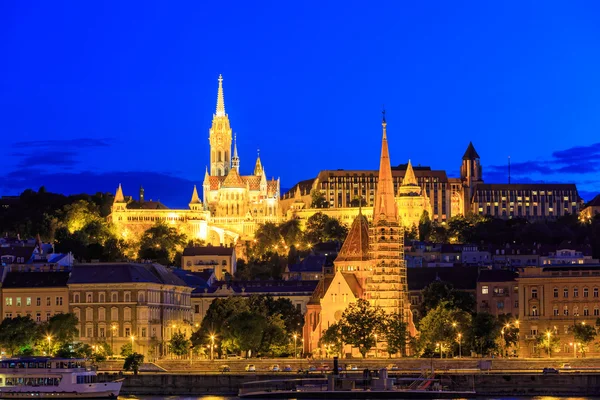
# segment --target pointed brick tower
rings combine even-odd
[[[372,272],[366,288],[366,297],[372,304],[380,307],[388,314],[400,314],[408,321],[412,321],[408,299],[408,292],[403,242],[404,236],[403,229],[399,222],[398,214],[394,197],[394,191],[387,137],[387,125],[384,111],[382,123],[383,134],[378,185],[373,213],[373,221],[369,237]]]
[[[196,185],[194,185],[191,199],[189,205],[190,210],[196,211],[200,211],[202,208],[202,203],[200,199],[198,194]]]

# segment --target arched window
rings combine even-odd
[[[555,287],[553,290],[553,296],[554,298],[558,298],[559,296],[559,292],[558,288]]]
[[[535,305],[531,307],[531,315],[534,316],[538,316],[538,310],[537,305],[536,307]]]

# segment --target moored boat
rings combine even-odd
[[[22,357],[0,360],[0,399],[33,398],[70,398],[91,399],[116,398],[119,394],[123,379],[107,382],[99,381],[95,368],[86,366],[85,359],[38,357]]]

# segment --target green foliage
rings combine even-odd
[[[418,230],[419,232],[419,241],[423,241],[427,240],[430,236],[433,228],[431,220],[429,214],[427,210],[424,210],[421,217],[420,218]]]
[[[152,227],[145,231],[140,241],[138,256],[142,259],[152,260],[165,265],[174,265],[176,254],[182,252],[184,247],[187,243],[187,239],[185,234],[179,233],[177,229],[169,226],[160,221]]]
[[[316,190],[315,190],[311,192],[311,208],[327,208],[329,207],[329,203],[326,198],[324,193],[320,191]]]
[[[537,351],[543,350],[546,354],[560,352],[561,348],[561,344],[560,337],[554,333],[550,332],[550,336],[548,336],[548,332],[540,333],[536,336],[535,340],[537,345]]]
[[[385,315],[381,308],[372,306],[367,300],[359,299],[358,301],[349,305],[344,312],[340,321],[342,337],[344,342],[357,348],[364,359],[371,348],[375,346],[376,341],[375,334],[381,334],[384,327]]]
[[[417,349],[420,354],[431,354],[441,347],[446,354],[451,349],[453,349],[459,333],[463,333],[471,327],[471,315],[467,312],[452,306],[451,302],[441,301],[434,309],[430,310],[424,318],[422,318],[419,324],[419,336],[417,342]]]
[[[327,329],[323,331],[319,344],[320,347],[325,347],[327,351],[333,355],[342,356],[343,346],[342,333],[341,326],[338,322],[330,325]]]
[[[133,347],[132,343],[127,343],[123,345],[122,344],[120,351],[120,355],[124,357],[127,357],[133,354]]]
[[[337,241],[342,242],[346,237],[349,229],[337,219],[329,217],[325,214],[318,212],[309,217],[306,223],[305,237],[308,242],[312,244],[330,241]]]
[[[123,369],[127,371],[133,371],[134,375],[137,375],[140,368],[144,361],[144,357],[142,354],[136,353],[132,353],[128,355],[127,355],[125,360],[124,362]]]
[[[79,322],[74,313],[62,313],[61,314],[57,314],[51,317],[49,321],[44,326],[41,331],[45,332],[52,337],[52,341],[61,346],[68,344],[72,344],[75,339],[79,336],[78,327]]]
[[[395,314],[387,317],[385,324],[384,335],[387,345],[387,350],[388,354],[393,355],[399,353],[404,354],[410,338],[407,324],[399,314]]]
[[[498,344],[497,339],[500,337],[502,328],[496,317],[488,313],[476,313],[473,318],[471,330],[467,333],[467,341],[473,349],[483,356],[491,354],[498,350]]]
[[[188,354],[190,348],[191,342],[186,337],[185,333],[179,332],[175,332],[169,342],[170,348],[172,353],[177,356],[183,356]]]
[[[436,308],[441,302],[445,302],[449,308],[456,308],[466,312],[473,313],[475,309],[476,303],[474,296],[470,293],[462,291],[455,290],[452,284],[448,282],[438,281],[432,281],[422,292],[423,301],[420,305],[419,315],[425,315],[431,310]]]
[[[4,318],[0,324],[0,346],[10,355],[20,354],[31,351],[35,342],[40,336],[40,332],[35,322],[30,317],[21,316],[13,318]]]
[[[587,348],[590,343],[593,342],[597,335],[597,331],[593,326],[585,324],[576,324],[571,327],[571,331],[574,336],[575,343],[578,343],[580,351],[584,357]]]

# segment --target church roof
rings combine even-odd
[[[410,160],[409,160],[405,175],[402,182],[402,186],[414,186],[418,185],[412,165]]]
[[[127,204],[127,209],[142,209],[149,210],[170,209],[165,205],[163,204],[159,201],[145,201],[143,202],[133,201]]]
[[[385,116],[382,123],[383,131],[382,144],[379,173],[378,184],[373,214],[374,223],[377,223],[382,217],[388,220],[398,221],[398,214],[394,196],[394,187],[390,161],[387,137]]]
[[[223,187],[228,188],[244,188],[247,186],[246,185],[243,180],[240,176],[236,169],[231,169],[222,184]]]
[[[257,158],[254,171],[254,175],[255,175],[259,176],[263,174],[263,169],[262,164],[260,158],[260,156],[257,156]]]
[[[267,196],[271,197],[275,195],[277,192],[277,181],[273,179],[272,180],[267,182]]]
[[[369,229],[367,220],[361,212],[354,220],[349,232],[339,252],[335,262],[346,261],[366,261],[369,257]]]
[[[473,145],[472,142],[470,142],[468,147],[463,156],[463,160],[473,160],[478,159],[480,158]]]
[[[260,186],[261,176],[250,175],[248,176],[242,176],[243,180],[248,183],[249,190],[260,190]]]
[[[190,199],[190,204],[197,204],[201,203],[197,190],[196,185],[194,185],[192,196],[191,201]]]
[[[114,200],[114,202],[123,202],[125,201],[121,184],[119,184],[118,188],[117,188]]]
[[[261,177],[253,175],[238,175],[241,179],[243,183],[244,188],[247,182],[249,189],[250,190],[256,191],[260,190],[260,185]],[[219,184],[223,185],[227,177],[223,176],[209,176],[208,178],[209,186],[210,190],[219,190]],[[276,191],[276,181],[272,181],[275,183],[271,183],[270,180],[267,184],[267,188],[275,188],[272,192],[274,193]]]

